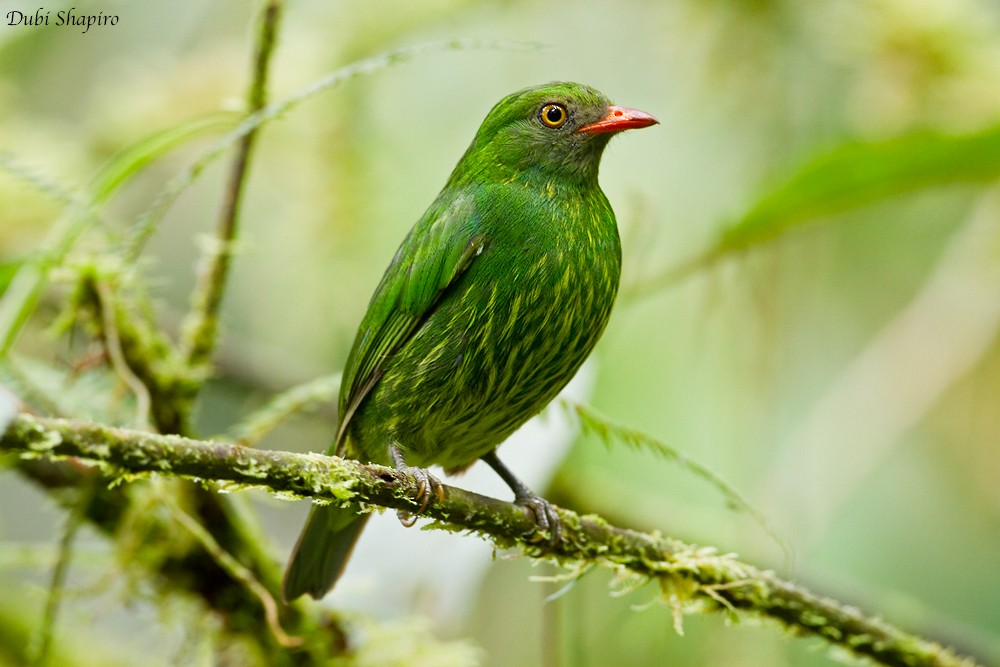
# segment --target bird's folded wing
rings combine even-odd
[[[346,429],[355,411],[380,378],[387,362],[416,332],[447,291],[468,268],[483,249],[485,240],[479,231],[474,198],[470,193],[445,190],[438,198],[404,240],[385,273],[372,298],[344,370],[340,404],[340,419],[335,448],[337,454],[342,456]]]

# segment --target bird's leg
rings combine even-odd
[[[515,504],[523,506],[530,510],[534,516],[538,527],[549,534],[549,545],[553,548],[560,542],[562,535],[562,528],[561,521],[554,507],[551,503],[535,493],[509,470],[498,458],[495,449],[480,458],[485,462],[500,476],[515,494]]]
[[[417,499],[420,503],[420,507],[415,514],[402,510],[397,510],[397,517],[405,527],[411,527],[415,522],[417,517],[426,510],[433,495],[441,502],[444,498],[444,491],[443,484],[426,469],[407,465],[404,460],[402,451],[398,444],[394,442],[389,445],[389,452],[396,470],[411,476],[417,481]]]

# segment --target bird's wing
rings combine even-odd
[[[482,251],[484,240],[478,228],[474,197],[468,193],[449,194],[446,190],[432,205],[404,240],[385,273],[371,300],[346,364],[339,406],[341,418],[336,440],[336,454],[343,455],[346,428],[358,407],[381,377],[388,359],[412,337],[426,317],[432,312],[449,286],[458,279]]]

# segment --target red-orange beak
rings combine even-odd
[[[600,120],[576,129],[577,132],[592,134],[615,132],[631,129],[636,129],[650,126],[659,122],[656,118],[645,112],[634,109],[612,105],[608,107],[607,114]]]

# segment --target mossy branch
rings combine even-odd
[[[978,664],[935,643],[903,631],[834,600],[821,597],[734,558],[667,538],[616,527],[595,516],[582,516],[560,509],[565,534],[559,545],[546,555],[567,564],[600,564],[659,580],[664,590],[685,601],[699,601],[714,609],[772,618],[798,634],[814,636],[887,666],[973,667]],[[347,501],[407,511],[417,510],[416,485],[411,477],[389,468],[321,455],[260,450],[219,442],[207,442],[73,421],[18,415],[0,440],[0,448],[26,457],[56,460],[72,457],[94,462],[122,481],[151,473],[265,488],[282,497],[308,497],[331,502]],[[518,546],[539,556],[532,538],[537,536],[535,522],[523,507],[446,485],[444,500],[432,502],[425,513],[442,527],[475,531],[505,548]]]

